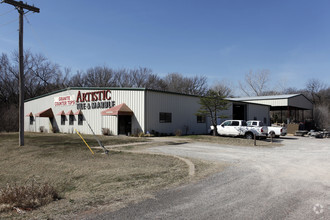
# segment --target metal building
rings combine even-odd
[[[284,95],[267,96],[245,97],[237,98],[233,98],[227,99],[233,101],[239,101],[249,103],[261,104],[270,105],[270,110],[272,117],[276,117],[277,122],[283,122],[288,123],[292,121],[305,121],[305,111],[313,111],[313,105],[311,101],[302,94],[286,94]]]
[[[51,132],[74,133],[75,129],[84,134],[91,134],[93,129],[95,134],[110,134],[114,135],[127,134],[149,133],[162,134],[174,134],[179,130],[184,134],[202,134],[207,133],[210,124],[209,120],[204,117],[195,115],[200,107],[198,96],[152,90],[143,88],[68,88],[26,100],[25,103],[25,131],[36,132]],[[269,121],[269,106],[257,104],[238,102],[231,102],[228,109],[224,113],[228,119],[255,119]]]

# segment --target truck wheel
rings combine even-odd
[[[275,132],[274,131],[270,131],[269,134],[269,136],[274,138],[275,136]]]
[[[246,139],[253,139],[254,137],[255,136],[251,133],[246,133],[245,136]]]

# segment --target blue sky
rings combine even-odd
[[[280,0],[276,1],[262,0],[239,0],[197,1],[189,0],[135,0],[125,1],[101,0],[97,1],[59,0],[54,1],[26,0],[27,4],[33,4],[41,9],[39,14],[26,14],[29,24],[25,18],[24,35],[24,48],[46,55],[50,60],[59,64],[63,67],[71,67],[74,72],[98,65],[104,65],[115,68],[149,67],[156,73],[163,75],[172,72],[178,72],[188,76],[199,75],[207,76],[210,84],[217,80],[224,80],[235,85],[251,70],[255,71],[265,69],[270,71],[273,81],[269,86],[269,90],[280,84],[285,87],[303,88],[308,79],[317,78],[329,85],[330,79],[330,1]],[[6,13],[14,8],[6,4],[0,4],[0,52],[10,53],[18,48],[18,13],[14,11]]]

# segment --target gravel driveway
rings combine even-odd
[[[233,164],[221,172],[199,182],[164,191],[156,195],[155,199],[150,199],[135,205],[132,205],[113,213],[105,213],[93,217],[93,219],[300,219],[330,219],[330,139],[317,139],[305,137],[287,137],[281,139],[284,146],[272,148],[226,146],[207,143],[188,143],[180,145],[162,146],[149,149],[154,152],[158,152],[213,161],[227,162]]]

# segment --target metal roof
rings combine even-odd
[[[182,93],[167,91],[152,89],[144,88],[140,88],[122,87],[68,87],[66,88],[54,91],[41,95],[27,99],[24,100],[24,102],[28,102],[37,99],[47,96],[51,95],[65,91],[72,90],[102,90],[106,89],[113,90],[122,90],[141,91],[149,91],[163,93],[179,95],[195,97],[201,97],[198,95],[186,94]]]
[[[308,110],[313,109],[313,104],[307,97],[302,94],[285,94],[283,95],[265,96],[249,97],[231,98],[227,98],[227,100],[231,101],[235,101],[246,102],[251,103],[266,104],[271,106],[271,110],[275,110],[279,108],[282,109],[286,107],[293,107],[297,109],[303,109]]]
[[[231,98],[227,98],[227,100],[236,101],[242,101],[259,100],[265,100],[282,99],[286,99],[301,95],[302,94],[286,94],[282,95],[278,95],[268,96],[263,96],[247,97]]]

